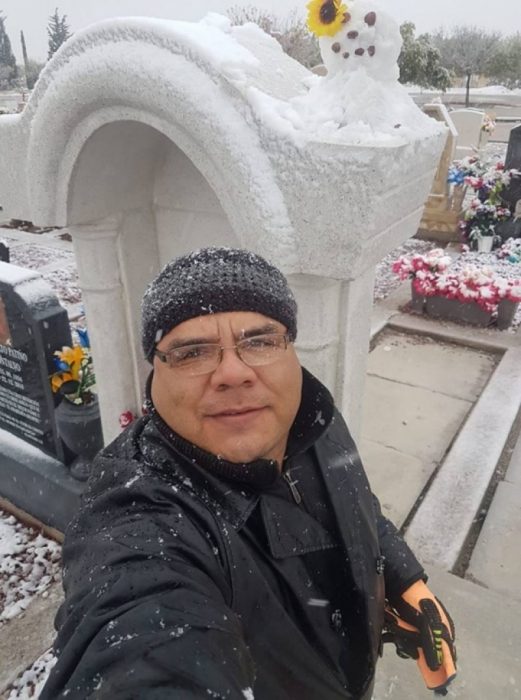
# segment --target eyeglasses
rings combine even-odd
[[[242,362],[251,367],[269,365],[279,360],[290,342],[287,334],[269,333],[239,340],[235,345],[225,347],[215,343],[196,344],[178,347],[165,352],[156,349],[154,353],[161,362],[168,364],[171,369],[179,370],[191,376],[209,374],[216,370],[222,360],[224,349],[234,349]]]

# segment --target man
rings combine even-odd
[[[63,556],[66,599],[58,615],[57,662],[41,698],[218,698],[270,700],[370,699],[376,660],[381,647],[385,597],[390,601],[389,624],[404,628],[399,609],[412,623],[401,647],[413,656],[429,634],[436,643],[425,648],[450,657],[450,624],[424,583],[425,573],[372,496],[353,441],[327,390],[300,365],[293,344],[297,334],[295,301],[282,273],[258,256],[241,250],[208,248],[170,262],[148,288],[142,306],[143,351],[154,368],[147,385],[147,413],[98,455],[80,512],[67,533]],[[436,608],[428,614],[419,608],[426,600]]]

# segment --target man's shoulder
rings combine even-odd
[[[213,530],[213,520],[208,506],[204,504],[184,470],[181,461],[155,436],[153,427],[146,418],[137,421],[100,452],[94,461],[91,475],[72,529],[95,531],[102,529],[109,531],[116,528],[121,535],[127,528],[134,532],[138,521],[141,536],[146,532],[164,530],[170,532],[173,527],[180,540],[188,538],[192,543],[195,539],[194,531]]]
[[[117,501],[122,504],[129,498],[146,497],[150,490],[166,488],[170,493],[177,493],[174,483],[183,481],[183,470],[179,460],[165,446],[157,434],[149,418],[145,416],[136,421],[119,435],[98,454],[93,463],[85,498],[87,499],[116,497]]]

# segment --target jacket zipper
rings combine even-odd
[[[300,493],[297,488],[296,483],[292,480],[291,475],[289,471],[288,471],[283,474],[283,477],[287,483],[289,487],[294,500],[298,506],[302,503],[302,498]]]

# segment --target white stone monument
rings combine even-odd
[[[470,109],[463,109],[453,110],[449,113],[458,133],[455,155],[455,159],[461,159],[468,156],[476,155],[482,145],[483,137],[482,127],[484,122],[485,114],[482,110]]]
[[[338,36],[321,39],[329,76],[317,77],[283,53],[278,43],[253,25],[232,28],[226,18],[211,14],[199,24],[129,17],[105,21],[76,33],[46,66],[23,114],[0,118],[0,200],[7,215],[45,225],[67,226],[72,233],[92,344],[106,442],[119,432],[118,418],[123,410],[139,411],[146,368],[140,346],[139,305],[146,283],[174,256],[211,243],[252,249],[279,265],[289,277],[300,306],[298,348],[304,364],[326,382],[357,433],[369,339],[374,267],[388,252],[416,232],[445,139],[443,128],[421,113],[397,81],[396,62],[400,46],[397,25],[377,10],[373,24],[366,22],[368,2],[354,0],[352,23],[359,27],[359,37],[349,60],[345,59],[348,25],[343,21]]]
[[[441,242],[460,241],[459,223],[463,216],[463,202],[467,186],[449,184],[449,171],[455,158],[458,135],[456,128],[446,107],[440,101],[423,105],[423,111],[432,118],[443,123],[447,127],[445,146],[440,159],[430,194],[427,200],[417,237],[429,240],[437,240]]]

